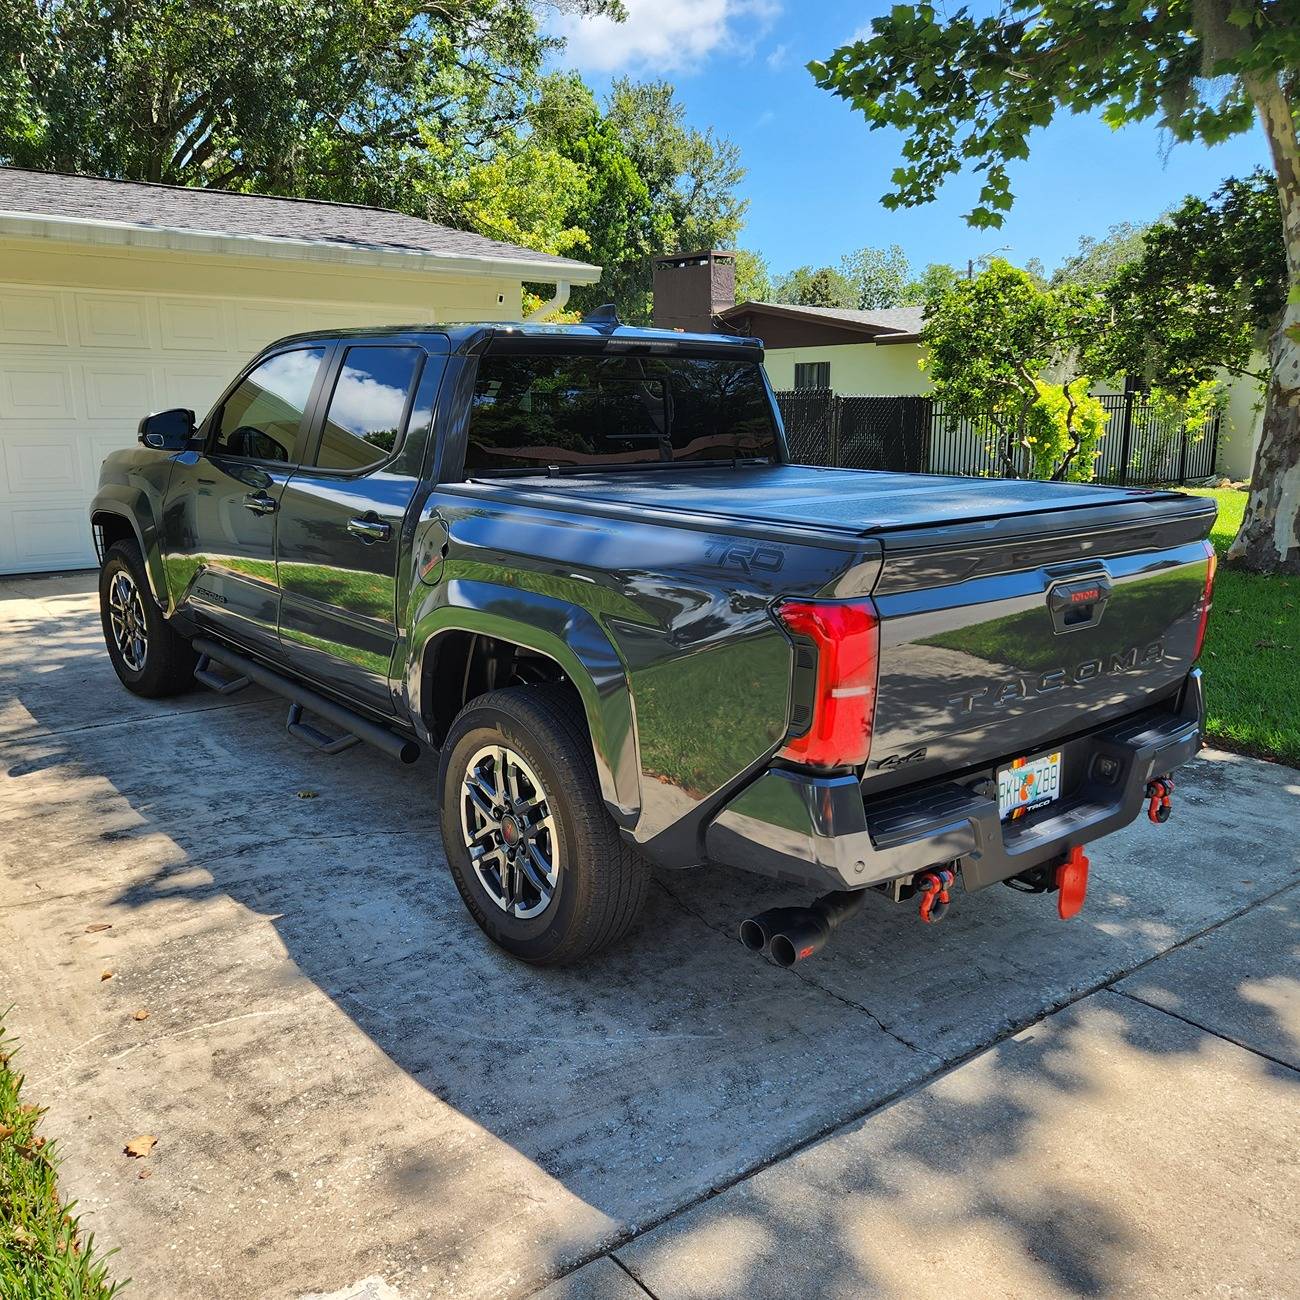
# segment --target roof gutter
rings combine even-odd
[[[571,289],[570,283],[566,280],[558,280],[555,286],[556,292],[550,299],[542,303],[524,318],[526,322],[541,322],[549,315],[564,308],[569,300]]]
[[[204,231],[94,219],[0,210],[0,235],[56,241],[73,244],[240,256],[436,273],[443,271],[457,275],[515,279],[544,284],[592,284],[600,279],[601,267],[565,259],[535,261],[525,257],[452,254],[423,249],[215,231]]]

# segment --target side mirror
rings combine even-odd
[[[174,408],[145,416],[138,425],[139,443],[152,449],[167,451],[182,451],[187,447],[195,432],[195,411],[183,408]]]

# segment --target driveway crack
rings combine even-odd
[[[866,1006],[822,984],[809,974],[796,966],[788,969],[787,973],[793,976],[807,986],[821,992],[839,1003],[864,1015],[874,1023],[881,1031],[904,1047],[921,1054],[932,1055],[894,1031]],[[735,941],[735,935],[712,922],[670,889],[656,876],[655,881],[667,896],[682,910],[699,921],[713,932],[731,941]]]

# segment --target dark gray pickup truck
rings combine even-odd
[[[1167,491],[846,471],[791,465],[757,340],[629,329],[609,317],[578,326],[476,324],[308,334],[285,339],[259,353],[200,424],[184,409],[144,418],[138,448],[109,456],[92,506],[106,646],[123,685],[140,695],[171,695],[199,682],[228,693],[253,681],[288,698],[290,732],[326,753],[366,740],[406,763],[435,748],[445,854],[468,909],[492,940],[532,963],[574,962],[623,935],[644,899],[649,864],[680,869],[715,860],[777,877],[825,896],[745,920],[741,939],[785,965],[812,954],[873,888],[937,921],[956,895],[1001,881],[1030,893],[1056,893],[1062,917],[1081,906],[1089,867],[1082,846],[1148,812],[1155,822],[1169,815],[1170,772],[1197,752],[1201,727],[1200,651],[1212,595],[1211,502]]]

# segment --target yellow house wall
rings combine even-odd
[[[413,260],[411,271],[134,248],[70,245],[27,239],[0,241],[0,573],[32,571],[94,563],[86,507],[97,485],[99,465],[110,451],[133,442],[141,415],[172,406],[192,407],[202,416],[250,356],[275,338],[309,329],[470,319],[517,319],[520,313],[520,281],[425,271]]]
[[[919,365],[924,349],[918,344],[883,345],[861,343],[842,345],[770,350],[765,354],[765,364],[772,386],[779,391],[793,388],[795,363],[830,362],[832,390],[843,395],[923,395],[931,390],[929,378]],[[1218,469],[1235,479],[1249,479],[1263,421],[1259,385],[1251,378],[1226,376],[1227,402],[1221,418]],[[1262,372],[1267,369],[1267,358],[1259,354],[1252,359],[1251,369]],[[1111,386],[1099,386],[1093,390],[1099,394],[1119,391]]]
[[[868,343],[771,350],[765,354],[765,364],[772,386],[779,391],[793,387],[795,363],[830,362],[831,386],[835,392],[846,395],[919,395],[927,393],[931,386],[928,378],[918,365],[924,351],[919,344],[880,345]]]

